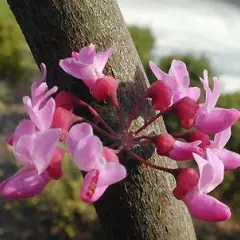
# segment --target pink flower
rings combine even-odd
[[[214,140],[212,141],[211,142],[209,146],[207,146],[208,148],[212,150],[212,152],[216,154],[221,161],[222,161],[224,165],[225,171],[229,170],[233,170],[239,167],[240,165],[240,155],[234,152],[228,150],[224,148],[224,147],[230,138],[231,136],[231,127],[230,127],[225,130],[221,132],[216,134]]]
[[[164,81],[167,86],[172,89],[172,104],[173,104],[184,97],[188,97],[194,100],[195,101],[197,101],[200,96],[200,89],[197,87],[189,87],[190,83],[189,73],[188,72],[185,64],[181,61],[177,60],[173,60],[168,74],[165,73],[160,69],[152,62],[150,60],[149,64],[152,71],[157,78],[159,80],[160,80]]]
[[[124,166],[120,164],[117,157],[115,153],[110,149],[103,148],[102,143],[99,138],[93,135],[93,131],[91,125],[86,123],[82,123],[73,126],[70,130],[67,140],[67,144],[69,152],[73,158],[74,162],[80,170],[87,172],[86,174],[81,192],[81,196],[84,201],[89,202],[95,202],[100,198],[107,188],[110,185],[120,181],[126,177],[126,170]]]
[[[218,79],[214,77],[214,84],[213,91],[210,89],[208,81],[208,74],[206,70],[204,72],[204,78],[200,80],[203,84],[206,94],[205,103],[200,105],[200,107],[196,115],[195,122],[194,126],[206,134],[215,134],[224,130],[233,125],[239,118],[239,111],[235,109],[231,109],[215,108],[215,106],[220,95],[220,84]]]
[[[157,81],[152,84],[151,85],[149,89],[148,88],[147,96],[152,99],[152,105],[156,110],[163,111],[170,107],[172,102],[172,89],[163,81]]]
[[[60,91],[55,98],[56,106],[56,108],[53,117],[52,124],[52,128],[61,128],[62,132],[61,141],[65,140],[67,136],[68,132],[69,129],[72,123],[74,115],[73,113],[74,103],[74,98],[71,94],[64,91]]]
[[[224,175],[224,167],[223,163],[219,159],[212,151],[208,149],[207,152],[207,160],[204,159],[197,154],[193,154],[196,161],[198,165],[199,169],[200,176],[197,185],[188,191],[188,192],[182,199],[188,208],[189,211],[192,216],[201,220],[206,221],[213,222],[224,221],[229,219],[231,215],[231,211],[227,206],[211,196],[206,195],[214,189],[223,181]]]
[[[51,129],[47,131],[43,132],[37,132],[34,123],[30,120],[22,120],[16,129],[13,136],[13,143],[14,153],[17,159],[24,167],[18,171],[15,175],[9,178],[0,185],[0,194],[7,198],[16,199],[30,197],[34,196],[40,193],[45,186],[51,179],[51,178],[46,170],[50,164],[59,139],[61,135],[61,129]]]
[[[56,92],[58,88],[56,86],[49,90],[46,84],[46,68],[44,64],[41,65],[42,73],[42,79],[37,81],[32,84],[31,93],[31,98],[27,96],[23,96],[23,102],[25,106],[25,109],[30,118],[38,128],[41,131],[45,131],[49,129],[52,123],[53,116],[55,109],[55,102],[53,98],[50,98],[51,95]]]
[[[202,155],[203,153],[202,149],[198,147],[201,143],[201,141],[190,142],[190,143],[178,141],[173,138],[170,134],[161,134],[156,138],[155,143],[157,151],[158,154],[162,156],[167,156],[173,159],[178,161],[193,160],[193,153],[198,153],[196,154]]]
[[[181,121],[181,124],[183,128],[189,129],[193,126],[195,119],[196,114],[199,108],[199,106],[198,102],[195,101],[188,97],[184,97],[175,103],[173,107],[174,110]]]
[[[83,80],[83,81],[88,87],[92,87],[92,85],[98,80],[96,79],[102,78],[104,77],[103,70],[108,60],[112,53],[112,49],[111,48],[104,52],[96,52],[96,48],[92,43],[88,46],[83,48],[78,52],[80,53],[74,52],[72,54],[72,58],[68,58],[60,60],[59,64],[62,69],[66,72],[74,77],[78,78]]]
[[[97,79],[97,80],[93,86],[91,87],[91,91],[92,95],[96,100],[101,101],[108,99],[112,99],[113,101],[116,99],[117,95],[118,83],[116,79],[110,76],[104,76],[103,78]]]

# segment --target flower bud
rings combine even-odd
[[[59,92],[55,98],[56,106],[56,107],[60,107],[70,111],[72,111],[74,107],[74,97],[69,93],[64,91],[60,91],[62,92]]]
[[[205,134],[198,130],[194,131],[188,133],[185,133],[183,137],[187,142],[192,142],[200,140],[201,142],[201,144],[199,144],[199,148],[200,146],[203,150],[204,149],[210,144],[210,140],[209,136]]]
[[[199,107],[199,106],[198,102],[188,97],[185,97],[181,99],[174,104],[174,109],[177,115],[180,119],[182,127],[188,129],[190,129],[193,125],[195,121],[196,112],[198,111]]]
[[[53,117],[52,126],[54,128],[61,128],[62,132],[61,141],[65,140],[66,137],[68,133],[68,131],[71,125],[73,117],[72,111],[69,111],[64,108],[60,107],[57,107],[55,110]]]
[[[169,134],[162,134],[157,137],[156,136],[155,143],[156,149],[158,154],[162,156],[168,156],[169,151],[174,148],[175,143],[175,139]]]
[[[51,162],[47,169],[47,171],[50,177],[53,179],[57,180],[61,178],[63,174],[62,166],[62,159],[64,154],[64,150],[59,148],[57,148],[54,153],[53,158],[52,156]]]
[[[94,85],[91,88],[92,95],[96,100],[101,101],[105,100],[109,98],[116,98],[118,86],[118,83],[116,79],[110,76],[105,76],[102,78],[98,79]]]
[[[13,146],[14,140],[14,133],[12,133],[8,135],[6,139],[7,143],[11,146]]]
[[[161,111],[166,109],[171,105],[172,91],[170,87],[166,85],[164,81],[160,80],[158,80],[152,84],[148,90],[148,97],[152,99],[152,105],[156,110],[160,110]]]
[[[199,176],[196,170],[192,168],[182,168],[184,169],[180,169],[178,173],[175,177],[176,181],[176,187],[173,191],[173,195],[178,199],[183,199],[186,194],[191,190],[198,184]]]

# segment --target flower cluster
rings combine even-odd
[[[185,63],[173,59],[169,73],[165,73],[150,61],[150,67],[157,79],[137,102],[128,119],[124,119],[117,97],[118,83],[115,77],[104,75],[103,71],[108,60],[112,53],[112,49],[102,52],[96,52],[95,45],[91,44],[77,52],[72,52],[72,57],[60,60],[59,65],[66,72],[76,78],[81,79],[89,89],[93,97],[98,101],[109,100],[116,109],[122,129],[121,133],[116,133],[89,104],[63,91],[58,92],[57,86],[49,89],[46,82],[47,73],[45,65],[41,63],[42,79],[34,82],[31,89],[31,97],[25,96],[23,100],[28,117],[20,122],[16,129],[8,138],[8,142],[12,147],[17,160],[23,166],[17,173],[0,184],[0,194],[6,198],[15,199],[32,197],[40,193],[51,180],[61,178],[63,172],[61,166],[63,156],[66,152],[70,154],[75,165],[82,171],[86,173],[80,195],[83,200],[90,203],[97,201],[103,194],[109,186],[123,180],[127,175],[127,170],[120,162],[117,154],[124,150],[134,159],[149,167],[170,173],[176,178],[176,187],[173,191],[174,196],[185,203],[192,216],[205,221],[223,221],[230,218],[231,212],[227,206],[208,194],[223,181],[225,171],[234,170],[240,166],[240,155],[224,148],[231,135],[231,127],[239,118],[239,111],[235,109],[226,109],[215,107],[220,94],[220,84],[217,78],[213,78],[213,90],[209,85],[208,74],[206,70],[200,79],[205,93],[205,102],[199,104],[200,88],[196,87],[190,87],[190,79]],[[191,168],[170,169],[154,165],[133,152],[133,147],[143,144],[155,144],[157,154],[179,161],[195,160],[199,169]],[[170,112],[176,114],[182,127],[186,130],[182,133],[173,136],[167,133],[151,136],[139,134],[159,117]],[[147,98],[151,98],[152,107],[159,112],[141,127],[135,131],[130,130],[131,124],[142,102]],[[87,108],[96,120],[97,124],[74,114],[74,108],[79,105]],[[110,141],[110,146],[104,146],[100,138],[94,135],[93,130],[106,137]],[[59,146],[64,141],[66,149]],[[55,98],[51,97],[55,93]]]

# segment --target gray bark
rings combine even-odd
[[[58,65],[60,59],[69,56],[72,50],[77,50],[91,42],[97,45],[99,50],[104,50],[112,46],[115,51],[107,66],[107,73],[118,79],[120,83],[119,100],[125,114],[129,113],[135,101],[146,89],[148,82],[132,40],[129,34],[117,4],[115,0],[7,0],[19,24],[37,63],[45,62],[48,69],[48,83],[70,91],[75,94],[91,101],[88,91],[82,84],[80,80],[76,80],[63,72]],[[103,197],[95,206],[101,223],[108,239],[166,240],[192,240],[196,239],[191,219],[183,203],[174,199],[171,192],[175,185],[174,179],[169,174],[150,169],[144,166],[140,166],[123,154],[121,159],[128,169],[128,176],[126,180],[110,187]],[[174,161],[154,155],[153,147],[149,146],[139,150],[144,156],[154,163],[164,166],[173,167],[177,166]],[[105,104],[100,106],[96,105],[98,109],[111,124],[115,126],[115,119],[112,108]],[[147,104],[142,109],[134,123],[134,128],[141,125],[152,113],[148,110],[152,108]],[[160,132],[165,131],[163,122],[160,118],[147,132]]]

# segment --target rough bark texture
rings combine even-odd
[[[91,42],[97,44],[99,50],[104,50],[111,46],[115,49],[107,68],[107,72],[117,78],[120,82],[119,99],[126,115],[130,111],[135,101],[146,89],[148,82],[133,43],[116,2],[112,0],[7,0],[22,30],[37,63],[44,62],[48,68],[48,83],[70,91],[77,95],[90,100],[87,89],[77,80],[64,73],[58,66],[59,59],[69,56],[72,50],[76,50]],[[95,205],[101,223],[107,235],[106,239],[167,240],[192,240],[196,239],[190,216],[182,202],[173,198],[171,191],[174,187],[174,179],[168,174],[137,165],[123,156],[123,161],[127,166],[129,175],[126,180],[109,188],[102,199]],[[169,159],[157,157],[154,153],[152,147],[147,147],[139,150],[148,159],[157,164],[170,167],[176,167],[175,163]],[[147,103],[137,118],[133,127],[139,126],[153,113],[149,111],[150,107]],[[105,104],[99,109],[113,126],[116,120],[111,114],[112,109]],[[157,132],[165,131],[162,120],[160,120],[147,130]]]

